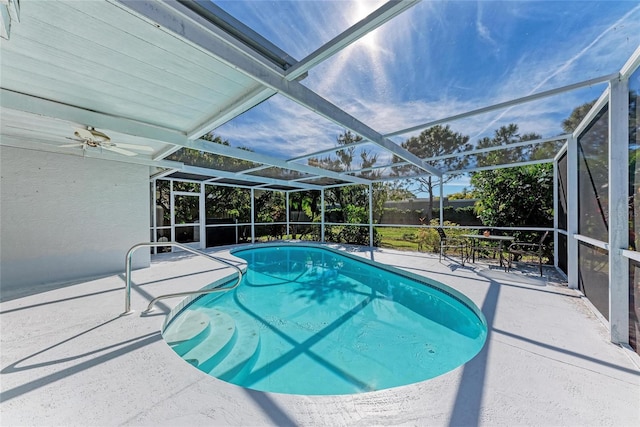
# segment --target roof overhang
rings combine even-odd
[[[198,140],[204,134],[278,93],[346,128],[430,173],[440,174],[421,160],[299,83],[309,69],[413,5],[415,1],[389,2],[299,62],[209,2],[198,2],[109,0],[104,2],[27,2],[22,5],[20,24],[13,26],[11,40],[2,44],[2,91],[1,95],[3,144],[66,154],[77,154],[78,148],[66,148],[76,128],[89,126],[108,135],[115,143],[143,145],[152,148],[152,153],[138,153],[135,162],[163,168],[163,158],[183,147],[259,160],[264,165],[283,167],[317,177],[325,177],[353,183],[366,184],[367,180],[266,156],[261,156]],[[85,147],[86,154],[109,160],[135,161],[130,158],[95,150],[91,152]],[[11,1],[1,6],[15,14],[18,3]],[[310,186],[299,180],[300,188]]]

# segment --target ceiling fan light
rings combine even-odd
[[[108,142],[110,141],[110,137],[109,137],[105,134],[94,129],[90,129],[89,132],[93,135],[93,139],[96,141],[101,142]]]

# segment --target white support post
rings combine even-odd
[[[286,232],[287,238],[290,238],[290,204],[289,197],[290,193],[289,191],[285,191],[286,199],[285,198],[286,210]]]
[[[251,190],[251,239],[251,243],[255,245],[255,191],[252,187]]]
[[[440,176],[439,187],[439,203],[440,207],[439,218],[439,222],[440,226],[444,226],[444,207],[443,186],[444,176]]]
[[[567,156],[567,235],[567,267],[568,287],[574,289],[578,289],[579,285],[578,280],[578,240],[572,236],[578,233],[578,204],[579,200],[578,187],[578,160],[577,138],[573,136],[568,139]]]
[[[609,168],[608,186],[609,198],[609,310],[610,338],[612,342],[620,344],[628,344],[629,332],[629,264],[628,259],[622,255],[622,251],[628,249],[629,241],[628,229],[629,225],[628,197],[629,179],[628,166],[629,135],[628,131],[629,121],[628,111],[629,107],[628,80],[614,79],[610,83],[609,118],[609,156],[608,160]]]
[[[321,223],[320,238],[320,242],[324,243],[325,241],[325,192],[323,187],[321,190]]]
[[[150,224],[151,234],[150,242],[157,242],[157,215],[156,194],[157,182],[155,178],[150,181],[150,200],[151,220]],[[152,254],[156,254],[158,249],[154,247],[150,249]]]
[[[554,264],[555,268],[558,268],[558,257],[559,253],[558,246],[558,210],[559,204],[558,197],[559,193],[558,188],[558,159],[555,159],[553,165],[553,209],[554,213],[553,222],[554,233],[553,231],[554,251]]]
[[[205,185],[203,181],[200,185],[199,210],[200,227],[199,228],[199,238],[200,242],[199,249],[206,249],[206,228],[207,224],[206,215]]]
[[[170,214],[171,236],[171,241],[174,242],[176,241],[175,224],[175,208],[174,181],[170,179]],[[171,248],[171,252],[175,251],[173,245]]]
[[[374,235],[373,230],[374,232],[373,223],[373,186],[370,182],[369,187],[369,247],[373,248],[374,244],[374,240],[373,242]]]

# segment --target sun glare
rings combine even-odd
[[[378,2],[367,0],[355,0],[349,10],[349,24],[350,26],[360,21],[370,14],[384,3],[383,1]],[[373,31],[360,39],[358,45],[362,46],[369,50],[375,50],[377,46],[377,39],[376,35],[377,31]]]

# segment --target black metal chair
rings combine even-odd
[[[459,238],[453,237],[447,237],[445,231],[439,227],[436,229],[440,238],[440,252],[439,261],[441,262],[443,255],[446,257],[446,251],[448,248],[459,249],[460,251],[461,263],[464,267],[465,258],[466,254],[466,244],[464,240]]]
[[[508,260],[508,270],[510,270],[513,262],[517,256],[524,258],[528,256],[537,258],[537,262],[539,267],[540,275],[541,277],[543,274],[542,261],[545,245],[544,247],[544,242],[549,235],[549,231],[546,231],[537,243],[521,242],[514,242],[510,244],[507,250],[509,259]]]

